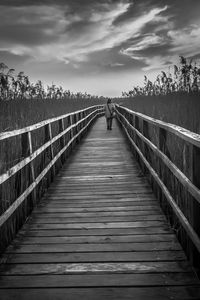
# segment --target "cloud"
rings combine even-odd
[[[134,59],[138,59],[140,56],[140,54],[139,54],[142,50],[150,48],[150,47],[159,46],[166,44],[166,41],[164,37],[159,36],[155,34],[148,34],[150,35],[146,35],[139,40],[138,42],[133,45],[132,45],[125,49],[121,49],[121,51],[120,52],[125,55],[129,56]]]
[[[111,63],[110,66],[113,67],[120,67],[124,66],[124,64],[122,63],[115,62],[117,63]]]
[[[8,7],[4,7],[1,12],[1,16],[3,21],[2,28],[0,35],[3,41],[3,47],[0,49],[9,51],[15,54],[30,55],[42,61],[54,59],[58,60],[79,62],[86,61],[89,54],[94,52],[108,49],[116,47],[127,41],[129,39],[138,36],[145,25],[154,20],[161,12],[166,10],[167,6],[160,8],[154,8],[145,14],[129,20],[121,25],[113,25],[115,20],[128,11],[131,3],[118,1],[118,3],[110,2],[95,3],[94,10],[90,9],[82,12],[78,11],[75,13],[72,6],[67,5],[59,6],[33,6],[29,7],[25,6],[9,8],[9,14],[15,15],[15,25],[12,21],[10,25],[7,18],[3,17],[8,15]],[[87,14],[87,21],[85,18]]]
[[[200,42],[199,44],[200,38],[200,26],[196,24],[197,25],[192,25],[188,27],[182,29],[169,31],[168,34],[169,39],[170,37],[171,43],[171,47],[170,52],[173,53],[180,53],[181,55],[188,56],[194,56],[200,53]]]
[[[180,18],[175,17],[175,12],[180,11],[180,8],[173,6],[174,12],[169,4],[168,9],[163,13],[166,15],[157,15],[152,22],[145,27],[142,34],[128,45],[120,50],[120,53],[129,57],[134,60],[142,61],[146,66],[141,67],[143,71],[148,71],[154,69],[161,69],[171,64],[177,63],[178,56],[181,55],[188,57],[198,56],[200,53],[200,46],[199,42],[200,38],[199,20],[195,19],[191,21],[185,20],[186,13],[182,14]],[[186,2],[184,7],[187,7]]]
[[[52,70],[56,70],[57,77],[60,69],[64,74],[77,78],[76,76],[86,77],[99,75],[101,79],[107,74],[113,77],[116,71],[120,73],[150,71],[154,69],[160,69],[171,63],[176,63],[179,55],[191,57],[200,55],[200,48],[199,44],[200,36],[200,23],[199,18],[200,0],[186,1],[173,0],[140,0],[136,1],[130,0],[43,0],[39,1],[31,0],[0,0],[0,60],[6,61],[8,65],[15,68],[19,60],[26,72],[36,74],[37,70],[49,78]]]

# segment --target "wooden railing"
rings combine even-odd
[[[200,135],[196,134],[178,126],[154,119],[140,113],[135,112],[120,106],[116,106],[117,117],[122,126],[131,145],[131,147],[143,171],[147,176],[160,202],[161,206],[165,213],[172,227],[176,232],[179,239],[188,257],[196,268],[199,270],[200,266]]]
[[[0,134],[0,147],[3,147],[4,152],[9,151],[14,147],[17,153],[17,159],[18,163],[13,165],[2,174],[0,176],[0,252],[2,252],[11,241],[18,230],[23,224],[28,216],[43,194],[56,173],[66,159],[76,143],[88,129],[94,119],[102,114],[102,106],[94,106],[88,108],[45,121],[39,123],[25,128],[8,132],[4,132]]]

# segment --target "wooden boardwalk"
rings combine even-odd
[[[3,259],[5,263],[0,267],[0,299],[29,299],[71,299],[91,300],[122,299],[164,299],[200,299],[200,287],[198,279],[189,264],[173,232],[170,228],[146,180],[141,173],[117,124],[114,124],[113,131],[105,131],[105,118],[99,118],[85,139],[80,143],[75,152],[66,163],[42,200],[7,251]]]

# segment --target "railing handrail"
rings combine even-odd
[[[102,105],[93,106],[85,109],[73,112],[57,118],[51,119],[47,121],[38,123],[41,127],[50,124],[50,127],[52,122],[61,120],[69,116],[93,109],[89,114],[72,124],[54,137],[51,137],[50,140],[41,146],[35,151],[30,153],[30,155],[22,160],[22,161],[11,168],[5,173],[0,176],[0,185],[7,180],[28,164],[30,163],[48,147],[52,145],[54,142],[62,137],[68,132],[86,120],[91,117],[91,118],[84,127],[80,129],[78,133],[71,137],[71,138],[63,148],[54,156],[52,158],[48,165],[45,168],[34,180],[31,185],[29,185],[26,189],[10,206],[0,217],[0,227],[2,226],[21,204],[34,189],[47,173],[55,163],[68,148],[80,135],[89,125],[93,121],[95,117],[101,113]],[[21,132],[16,134],[21,134],[25,133],[30,135],[33,130],[39,128],[34,126],[27,127],[21,130]],[[30,147],[32,150],[32,143],[30,138]],[[12,136],[8,136],[4,138],[8,138]]]
[[[129,127],[149,146],[154,153],[156,153],[167,166],[178,180],[188,188],[188,190],[191,194],[198,202],[200,205],[200,191],[189,179],[179,168],[177,168],[175,164],[157,147],[148,139],[133,126],[128,121],[122,114],[118,112],[124,119]]]
[[[36,130],[49,124],[66,118],[72,115],[83,112],[96,107],[101,107],[104,105],[101,104],[92,106],[76,111],[72,112],[56,117],[45,120],[23,128],[9,131],[1,132],[0,135],[0,141],[5,139],[13,137],[18,135]]]
[[[150,117],[146,115],[132,110],[120,105],[121,106],[117,105],[115,106],[123,108],[126,112],[127,112],[133,115],[137,116],[146,121],[161,128],[166,130],[171,133],[196,146],[199,148],[200,148],[200,134],[195,133],[182,127],[171,123],[165,122],[155,118]]]
[[[155,153],[170,170],[174,176],[178,179],[180,183],[184,185],[189,193],[193,196],[193,201],[197,201],[200,205],[200,189],[193,184],[187,176],[179,169],[176,166],[167,156],[163,151],[156,146],[152,141],[144,136],[143,131],[142,133],[130,123],[126,116],[117,109],[117,115],[118,119],[122,125],[130,142],[134,148],[153,178],[161,189],[176,216],[185,230],[198,251],[200,252],[200,239],[197,233],[171,195],[167,187],[154,169],[148,161],[142,152],[140,148],[136,143],[129,133],[127,127],[137,135],[144,143],[150,147],[154,155]],[[147,116],[130,110],[125,107],[117,105],[117,108],[121,108],[121,109],[142,119],[154,125],[158,125],[160,128],[175,134],[182,138],[193,145],[200,147],[200,135],[195,134],[191,138],[191,132],[185,129],[178,126],[154,119]],[[179,130],[182,131],[177,131],[177,126]],[[123,122],[125,122],[125,126]]]

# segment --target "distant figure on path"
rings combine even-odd
[[[104,108],[106,120],[107,126],[107,130],[112,130],[112,122],[114,115],[115,107],[110,98],[108,98],[107,103]]]

